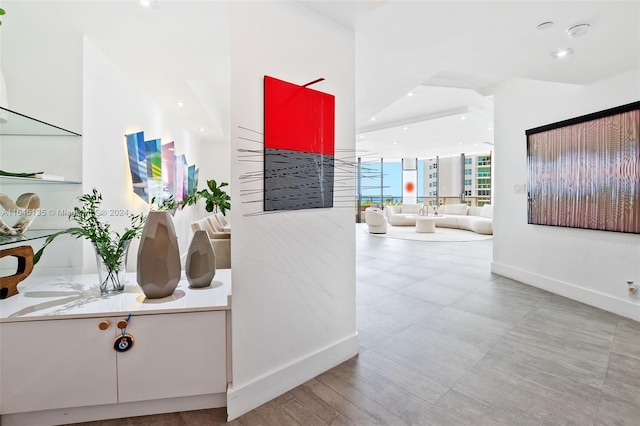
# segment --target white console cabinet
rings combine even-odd
[[[181,281],[173,295],[163,299],[147,300],[137,285],[129,283],[122,294],[100,297],[95,275],[76,276],[20,285],[18,295],[0,301],[0,410],[2,424],[57,424],[181,410],[225,406],[228,377],[228,340],[231,285],[230,270],[219,270],[211,288],[191,289],[185,280]],[[130,315],[126,330],[134,339],[134,345],[126,353],[113,350],[113,340],[123,332],[116,325]],[[128,281],[135,281],[134,274]]]

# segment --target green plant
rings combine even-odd
[[[204,189],[198,192],[199,197],[206,200],[205,208],[207,212],[217,212],[218,208],[223,215],[226,211],[231,208],[230,201],[230,197],[222,188],[228,185],[226,182],[222,182],[218,185],[216,181],[212,179],[207,181],[207,185],[208,189]]]
[[[162,199],[160,203],[156,203],[156,197],[153,197],[150,204],[155,207],[156,210],[163,211],[170,211],[174,210],[178,208],[178,206],[182,204],[182,202],[177,202],[172,193],[169,197]]]
[[[188,194],[178,203],[183,206],[188,206],[196,204],[200,196],[198,192],[195,192],[191,194]]]
[[[34,256],[34,264],[37,264],[47,246],[58,236],[64,234],[69,234],[77,238],[84,237],[95,245],[96,252],[102,259],[110,278],[116,274],[128,247],[129,242],[141,234],[146,218],[143,214],[136,215],[129,214],[131,225],[121,234],[112,230],[109,223],[101,221],[100,217],[103,213],[99,208],[102,201],[102,195],[94,188],[90,194],[84,194],[77,199],[82,203],[80,207],[75,206],[68,219],[77,221],[78,226],[69,228],[50,235],[42,246]]]
[[[6,13],[4,9],[0,8],[0,16],[5,15]],[[2,25],[2,21],[0,21],[0,25]]]

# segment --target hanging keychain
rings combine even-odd
[[[126,328],[131,318],[132,314],[130,313],[125,320],[119,321],[117,325],[118,328],[121,329],[121,335],[115,338],[113,345],[114,350],[118,352],[124,352],[128,351],[132,347],[134,343],[134,339],[132,335],[126,333]]]

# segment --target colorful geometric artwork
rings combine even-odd
[[[151,140],[145,141],[145,147],[146,151],[148,188],[149,198],[159,200],[163,199],[162,186],[162,172],[161,165],[162,167],[161,154],[161,143],[160,139],[155,139]]]
[[[174,180],[175,170],[174,143],[173,141],[166,144],[162,145],[162,180],[163,190],[166,195],[174,194]]]
[[[147,182],[147,168],[146,151],[143,132],[137,132],[137,133],[126,135],[129,162],[133,185],[133,189],[135,193],[147,202],[149,202],[149,198]]]
[[[264,83],[264,211],[291,210],[333,207],[334,177],[334,150],[335,96],[269,77],[265,75]]]
[[[195,192],[196,188],[197,181],[196,180],[196,169],[195,165],[190,165],[189,167],[188,165],[187,184],[187,194]]]
[[[175,157],[175,178],[174,182],[175,188],[174,196],[177,201],[184,199],[187,194],[187,188],[188,190],[187,181],[187,163],[185,155],[180,155]]]
[[[640,233],[640,101],[631,104],[526,131],[528,159],[528,188],[529,192],[528,223],[533,224],[635,233]]]
[[[155,197],[157,204],[173,195],[175,201],[179,202],[188,194],[196,193],[198,183],[197,179],[198,171],[194,165],[188,167],[185,155],[176,156],[174,149],[175,145],[173,141],[164,145],[160,144],[162,139],[144,140],[144,131],[126,135],[130,169],[134,192],[148,203]]]

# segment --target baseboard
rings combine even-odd
[[[227,394],[227,404],[228,422],[271,400],[349,359],[358,354],[359,346],[357,333],[336,343],[312,353],[305,357],[294,361],[273,372],[260,377],[253,381],[236,387],[230,384]]]
[[[591,290],[541,275],[522,270],[498,263],[492,261],[491,268],[492,272],[548,291],[604,310],[640,322],[640,305],[629,301],[619,299],[606,294]]]
[[[0,416],[0,425],[5,426],[16,426],[20,425],[43,426],[59,425],[138,416],[204,409],[226,407],[226,393],[213,394],[135,402],[59,409],[46,410],[22,413],[6,414]]]

